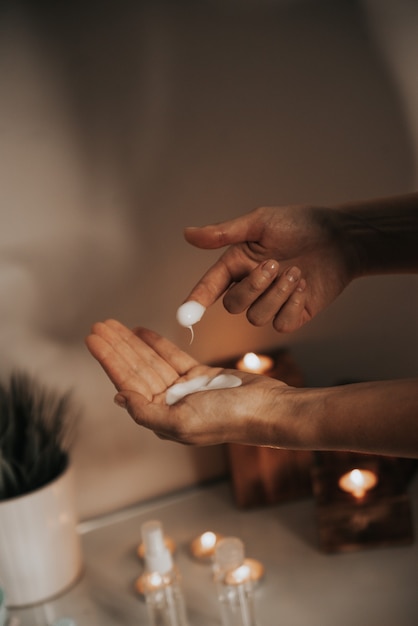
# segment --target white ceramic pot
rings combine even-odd
[[[56,479],[40,489],[25,495],[0,502],[0,585],[5,591],[7,607],[18,607],[38,603],[57,595],[76,581],[82,570],[82,558],[80,538],[77,531],[77,521],[73,470],[70,466]]]

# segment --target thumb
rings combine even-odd
[[[139,393],[134,391],[124,390],[117,393],[114,399],[115,404],[120,407],[126,409],[131,417],[137,424],[152,430],[159,430],[164,422],[164,416],[167,417],[167,406],[157,404],[149,400]]]
[[[238,218],[216,224],[199,227],[189,227],[185,228],[184,233],[185,239],[191,244],[197,247],[207,249],[217,249],[229,245],[249,241],[255,241],[259,239],[261,232],[262,223],[258,220],[254,211]]]

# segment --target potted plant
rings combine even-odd
[[[22,606],[43,601],[61,592],[77,579],[82,567],[80,540],[78,535],[73,473],[70,461],[70,449],[73,439],[77,417],[69,393],[59,395],[47,389],[25,373],[12,373],[8,384],[0,384],[0,586],[5,590],[7,606]]]

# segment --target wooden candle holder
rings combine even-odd
[[[410,501],[405,490],[407,482],[405,476],[410,474],[411,466],[409,460],[363,454],[345,453],[326,453],[315,453],[315,464],[312,469],[312,478],[313,490],[316,502],[316,513],[320,548],[325,552],[343,552],[382,546],[405,545],[413,542],[413,528]],[[376,474],[379,482],[362,497],[357,497],[342,490],[338,483],[341,476],[355,468],[369,470]]]
[[[310,496],[312,492],[311,475],[311,468],[313,461],[313,454],[308,451],[301,451],[283,450],[259,446],[252,446],[236,444],[227,444],[235,503],[242,508],[250,508],[258,506],[265,506]],[[282,381],[291,386],[299,387],[303,385],[303,379],[302,374],[287,349],[279,349],[271,351],[263,351],[264,355],[271,357],[274,367],[264,374]],[[235,368],[242,355],[216,364],[225,368]]]

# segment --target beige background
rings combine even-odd
[[[74,455],[80,516],[84,518],[223,474],[226,467],[223,448],[191,449],[162,441],[138,427],[112,403],[113,387],[84,348],[83,339],[94,321],[112,316],[130,325],[148,325],[187,348],[188,336],[175,322],[175,310],[216,254],[192,249],[182,238],[182,227],[231,218],[262,204],[327,203],[413,191],[417,188],[418,96],[416,73],[418,10],[413,0],[369,0],[363,3],[341,0],[294,1],[102,2],[80,3],[16,2],[0,10],[0,290],[0,372],[5,378],[14,367],[27,370],[52,388],[71,389],[84,414]],[[417,332],[417,277],[366,278],[351,286],[334,305],[293,336],[281,336],[268,329],[254,329],[241,317],[231,317],[217,303],[201,321],[191,352],[203,361],[273,346],[289,345],[303,370],[309,385],[328,385],[345,378],[383,378],[416,375],[418,367]]]

